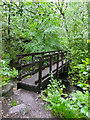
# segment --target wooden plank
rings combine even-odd
[[[51,65],[49,64],[42,66],[42,70],[43,70]]]
[[[43,77],[42,78],[42,83],[44,79],[45,81],[45,78],[49,77],[50,74],[48,74]],[[34,82],[36,83],[34,84],[36,84],[40,81],[38,80]]]
[[[21,83],[22,83],[34,86],[35,85],[35,81],[38,80],[39,75],[38,77],[38,75],[40,74],[36,73],[35,74],[27,78],[23,79],[22,79]]]
[[[21,76],[21,79],[25,78],[26,76],[33,75],[39,71],[39,68],[31,72]]]

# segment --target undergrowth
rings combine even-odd
[[[52,83],[48,85],[47,89],[42,92],[42,99],[46,102],[46,106],[44,107],[48,110],[51,110],[53,114],[53,115],[57,116],[61,118],[83,118],[81,119],[86,118],[88,118],[89,114],[88,116],[88,95],[89,97],[88,93],[89,94],[87,90],[84,95],[81,91],[76,91],[76,93],[70,93],[69,97],[68,95],[63,93],[63,88],[64,90],[65,86],[61,84],[61,80],[59,81],[58,81],[54,79],[53,79],[49,81]]]
[[[0,82],[0,87],[7,85],[9,82],[11,80],[16,77],[17,77],[18,73],[18,71],[14,68],[12,69],[10,68],[8,63],[10,62],[6,59],[7,60],[0,60],[0,67],[1,67],[0,71],[0,75],[2,79],[1,84]]]

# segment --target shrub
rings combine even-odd
[[[1,68],[0,73],[2,80],[2,84],[1,82],[0,87],[5,85],[8,84],[9,80],[16,77],[18,74],[18,72],[15,68],[11,69],[8,64],[8,60],[1,60],[0,63]]]
[[[55,116],[59,116],[61,118],[87,118],[88,116],[88,91],[86,91],[84,95],[82,92],[78,91],[76,92],[78,93],[71,93],[69,98],[68,96],[67,98],[67,95],[63,93],[63,88],[66,86],[62,86],[59,81],[58,83],[57,80],[53,80],[55,79],[51,80],[52,81],[51,84],[49,84],[47,89],[42,93],[42,98],[45,102],[46,100],[47,105],[46,103],[46,109],[51,110],[52,110],[52,111]],[[62,97],[63,94],[65,98]]]

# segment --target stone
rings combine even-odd
[[[19,104],[19,105],[12,107],[9,109],[9,114],[22,113],[24,115],[28,113],[28,110],[25,104]]]
[[[9,84],[7,85],[2,87],[2,90],[0,94],[0,98],[2,96],[10,97],[9,96],[13,95],[13,89],[14,85],[13,84]]]
[[[15,93],[13,94],[17,96],[19,93],[19,91],[17,90],[12,92],[14,92]]]

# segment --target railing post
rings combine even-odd
[[[57,79],[59,76],[59,53],[57,53]]]
[[[66,71],[68,71],[68,52],[66,52]]]
[[[50,74],[52,71],[52,55],[50,55]]]
[[[34,62],[34,55],[32,55],[32,64]],[[34,71],[34,66],[32,65],[32,71]]]
[[[63,63],[64,53],[62,51],[61,58],[62,62],[61,60],[62,63],[62,74],[63,72]]]
[[[19,65],[18,72],[18,80],[21,81],[21,58],[18,58],[18,67]]]
[[[42,57],[40,57],[39,60],[39,83],[38,87],[39,89],[38,93],[42,92],[41,91],[41,87],[42,77]]]
[[[43,52],[41,57],[45,54]],[[43,65],[44,61],[43,63],[42,61],[42,67]]]

